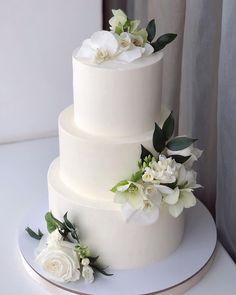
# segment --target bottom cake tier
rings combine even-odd
[[[184,228],[184,213],[177,218],[172,217],[165,208],[161,208],[159,219],[153,225],[143,225],[126,222],[122,218],[119,205],[114,203],[112,199],[105,201],[90,199],[80,196],[74,192],[64,183],[60,180],[60,159],[58,158],[51,164],[48,174],[49,207],[52,212],[57,218],[62,219],[63,215],[67,212],[70,220],[79,227],[81,242],[89,247],[93,255],[98,255],[103,264],[115,269],[126,269],[142,267],[162,259],[166,257],[176,250],[182,240]]]

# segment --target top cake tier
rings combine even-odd
[[[78,128],[88,133],[103,136],[122,136],[120,137],[137,135],[153,129],[154,122],[158,121],[161,107],[162,81],[162,75],[163,53],[156,53],[146,57],[141,58],[131,63],[123,63],[113,60],[106,61],[101,64],[90,64],[76,57],[76,49],[73,55],[73,76],[74,106],[75,122]]]

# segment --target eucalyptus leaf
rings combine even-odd
[[[140,157],[143,162],[144,160],[144,159],[150,155],[152,157],[153,157],[152,153],[149,151],[141,144],[141,157]]]
[[[174,155],[169,156],[173,159],[178,163],[182,164],[186,162],[191,156],[192,155],[188,156],[176,155]]]
[[[173,113],[171,112],[167,119],[165,121],[162,128],[164,136],[166,141],[170,139],[172,135],[173,135],[175,122],[174,123]]]
[[[57,219],[53,216],[52,212],[48,212],[45,214],[45,218],[47,225],[48,232],[51,233],[58,228],[59,229],[64,230],[62,229],[66,229],[65,228],[64,224]]]
[[[92,270],[97,271],[101,273],[106,276],[113,276],[113,274],[108,273],[104,270],[107,268],[100,268],[99,266],[92,264],[89,265],[94,269]]]
[[[155,149],[158,153],[160,153],[164,150],[165,146],[165,138],[164,134],[162,130],[158,125],[158,124],[155,123],[155,128],[153,136],[153,145]]]
[[[153,18],[148,24],[146,28],[148,35],[147,40],[150,42],[152,42],[156,34],[156,26],[155,21]]]
[[[176,151],[184,149],[188,147],[198,139],[194,139],[186,137],[176,137],[172,139],[166,145],[169,150]]]
[[[168,44],[174,40],[177,36],[177,34],[172,33],[169,33],[165,34],[159,37],[155,42],[151,43],[152,47],[153,45],[154,51],[155,52],[162,50],[167,44]]]
[[[116,192],[118,187],[120,186],[127,185],[129,182],[127,180],[123,180],[119,182],[110,190],[115,193]]]
[[[133,182],[137,182],[142,178],[143,172],[144,171],[140,170],[138,171],[131,176],[131,181]]]
[[[67,211],[63,217],[64,221],[64,223],[66,227],[69,231],[74,231],[75,229],[74,225],[69,221],[67,216],[68,212]]]
[[[28,234],[33,238],[38,240],[42,240],[40,239],[43,237],[43,233],[39,230],[41,229],[38,229],[38,233],[37,233],[34,231],[29,227],[28,227],[25,229]]]

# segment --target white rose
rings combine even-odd
[[[89,266],[84,266],[82,270],[82,276],[85,280],[86,283],[92,283],[94,280],[94,273],[93,269]]]
[[[36,262],[38,262],[46,273],[47,273],[48,277],[55,281],[60,282],[65,282],[76,281],[80,279],[79,262],[78,258],[74,250],[74,245],[68,242],[62,242],[61,245],[57,245],[49,246],[40,252],[40,253],[36,258]]]

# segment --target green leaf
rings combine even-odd
[[[188,147],[198,139],[194,139],[186,137],[177,137],[175,138],[174,138],[167,143],[167,145],[166,145],[169,150],[176,151],[184,149]]]
[[[88,257],[90,261],[90,263],[94,264],[92,263],[94,263],[98,260],[99,256],[94,257],[90,256]]]
[[[191,156],[192,155],[188,156],[176,155],[172,155],[168,156],[171,157],[173,159],[178,163],[182,164],[188,160]]]
[[[155,149],[158,153],[160,153],[164,150],[165,146],[165,139],[164,134],[161,128],[155,123],[155,128],[153,136],[153,145]]]
[[[155,42],[151,43],[152,47],[153,45],[154,51],[155,52],[162,50],[165,46],[171,42],[176,38],[177,34],[170,33],[166,33],[168,34],[165,34],[159,37]]]
[[[140,170],[138,171],[131,176],[131,181],[136,182],[140,180],[142,178],[143,172],[144,171]]]
[[[177,181],[176,181],[172,183],[165,183],[160,185],[164,185],[172,189],[176,189],[175,188],[177,184]]]
[[[153,18],[148,24],[146,28],[148,35],[147,39],[149,42],[153,42],[152,41],[154,38],[156,34],[156,26],[155,21]]]
[[[54,217],[52,213],[51,212],[47,212],[45,215],[45,218],[47,225],[48,232],[50,233],[57,229],[57,228],[62,229],[66,228],[65,227],[64,224]]]
[[[119,182],[110,190],[115,193],[116,192],[118,187],[121,186],[129,184],[128,183],[128,181],[127,180],[123,180]]]
[[[43,237],[43,233],[39,230],[41,229],[38,229],[38,233],[34,232],[31,228],[28,227],[25,229],[28,234],[33,238],[38,240],[42,240],[40,239]]]
[[[144,159],[150,155],[152,157],[153,157],[152,153],[149,151],[141,144],[141,157],[140,157],[143,162],[144,160]]]
[[[69,231],[74,231],[75,229],[74,225],[68,220],[67,216],[68,212],[67,211],[63,217],[64,221],[64,223],[66,227]]]
[[[113,274],[108,273],[104,270],[107,268],[100,268],[99,266],[92,264],[89,265],[94,269],[92,270],[97,271],[101,273],[106,276],[113,276]]]
[[[174,119],[172,113],[173,112],[171,112],[167,119],[165,121],[162,128],[164,136],[166,141],[170,139],[173,134],[174,130],[174,126],[175,124]]]

